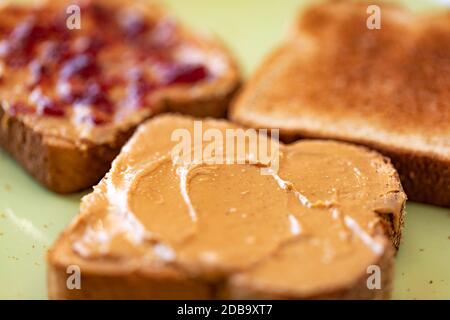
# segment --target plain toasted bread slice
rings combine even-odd
[[[139,123],[158,113],[171,111],[200,116],[222,117],[225,113],[230,99],[239,85],[238,70],[231,56],[219,41],[208,35],[195,34],[183,27],[155,1],[105,1],[80,0],[76,1],[41,1],[36,6],[2,5],[0,12],[0,36],[1,40],[0,61],[1,78],[0,89],[0,144],[40,182],[49,189],[61,193],[74,192],[95,185],[108,170],[112,161]],[[80,29],[68,25],[75,22],[73,4],[80,8]]]
[[[288,142],[302,137],[317,138],[328,138],[353,142],[369,146],[390,157],[400,176],[406,192],[410,200],[446,206],[450,205],[450,15],[448,11],[419,15],[394,5],[378,3],[381,9],[381,29],[369,29],[366,22],[373,12],[367,7],[376,3],[362,1],[328,1],[310,7],[299,15],[290,37],[269,56],[249,82],[234,104],[230,113],[231,119],[241,124],[252,127],[280,128],[282,137]]]
[[[327,298],[372,299],[388,298],[392,287],[395,248],[399,245],[403,221],[403,210],[406,198],[395,170],[387,159],[374,151],[341,142],[308,140],[286,146],[273,140],[271,146],[279,148],[277,153],[271,153],[270,161],[262,161],[261,154],[253,151],[250,140],[262,147],[267,144],[267,136],[245,131],[228,122],[210,119],[199,122],[189,117],[161,115],[141,125],[113,163],[111,170],[90,195],[83,198],[80,213],[54,244],[48,255],[48,292],[51,299],[234,299],[264,298],[313,299]],[[186,154],[195,156],[176,158],[181,136],[189,137]],[[278,170],[272,169],[263,174],[261,169],[267,168],[276,159],[275,154],[279,155]],[[245,156],[234,158],[239,140],[245,148]],[[71,287],[75,269],[79,272],[79,289]],[[212,141],[227,149],[211,149]],[[368,279],[375,273],[378,280],[373,283]],[[198,137],[205,144],[198,147]]]

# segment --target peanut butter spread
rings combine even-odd
[[[82,202],[81,215],[69,233],[69,242],[73,254],[89,261],[118,261],[124,264],[139,260],[134,269],[144,269],[149,265],[157,269],[166,266],[193,277],[210,280],[225,279],[239,287],[248,285],[286,292],[309,292],[323,289],[324,284],[335,286],[345,285],[366,274],[367,267],[378,262],[386,252],[392,252],[392,242],[399,233],[405,197],[395,169],[378,154],[356,146],[330,141],[301,141],[292,145],[283,145],[252,132],[241,131],[237,136],[247,135],[245,153],[235,158],[237,147],[229,150],[232,137],[226,134],[227,129],[237,129],[225,121],[204,120],[200,132],[191,118],[163,115],[140,127],[115,161],[108,175]],[[192,137],[190,143],[194,156],[177,158],[173,156],[173,151],[179,141],[173,141],[173,132],[182,129]],[[252,138],[271,149],[269,161],[251,150],[250,142]],[[212,129],[216,138],[224,137],[219,145],[227,148],[205,151],[213,139],[204,138]],[[205,141],[198,152],[199,132]],[[278,167],[270,167],[277,159]]]
[[[213,91],[218,94],[229,89],[236,77],[230,70],[231,62],[220,46],[207,37],[196,36],[190,33],[162,9],[151,1],[91,0],[72,1],[44,1],[42,5],[23,7],[16,5],[10,5],[0,9],[0,103],[7,116],[20,118],[28,126],[40,133],[76,142],[106,143],[114,140],[116,134],[121,130],[125,131],[152,115],[164,111],[168,102],[181,99],[188,101],[204,96],[206,92]],[[76,22],[77,7],[79,16],[79,25],[71,25]]]

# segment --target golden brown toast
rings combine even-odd
[[[282,137],[288,142],[302,137],[315,138],[328,138],[353,142],[369,146],[390,157],[400,176],[406,192],[411,200],[446,206],[450,206],[450,11],[418,15],[394,5],[378,3],[381,9],[381,29],[368,29],[366,22],[370,15],[367,10],[369,4],[374,5],[373,1],[328,1],[311,6],[300,14],[289,38],[269,56],[249,82],[234,104],[230,113],[231,119],[241,124],[252,127],[280,128]]]
[[[80,213],[54,244],[48,255],[48,292],[51,299],[278,299],[317,299],[324,298],[373,299],[388,298],[392,287],[395,248],[399,245],[403,221],[403,211],[406,198],[395,169],[386,158],[365,148],[334,141],[305,140],[291,145],[284,145],[253,131],[246,132],[230,122],[209,119],[198,122],[194,118],[163,114],[141,125],[113,163],[111,170],[89,195],[83,198]],[[79,268],[81,278],[80,289],[70,289],[67,284],[73,265]],[[251,147],[251,141],[260,147],[270,144],[271,156],[269,161]],[[187,156],[179,156],[180,133],[187,134],[190,140],[184,144]],[[370,286],[373,268],[378,270],[379,287]],[[272,169],[272,163],[278,159],[278,169]],[[235,149],[240,139],[242,149]],[[238,150],[246,150],[240,158]]]
[[[156,114],[171,111],[200,116],[220,117],[225,114],[229,101],[239,84],[238,70],[230,54],[218,41],[207,35],[195,34],[183,27],[155,1],[93,0],[73,1],[41,1],[34,6],[3,5],[0,11],[0,145],[8,151],[39,181],[51,190],[62,193],[77,191],[95,185],[108,170],[112,161],[139,123]],[[73,5],[77,5],[80,10],[80,29],[75,25]]]

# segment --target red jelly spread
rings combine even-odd
[[[0,64],[9,72],[3,72],[0,84],[0,90],[11,90],[11,86],[3,87],[11,73],[23,75],[26,86],[20,90],[25,91],[9,100],[10,106],[8,110],[11,115],[30,114],[53,117],[68,117],[76,112],[75,108],[83,108],[82,116],[77,117],[77,121],[98,125],[110,123],[120,108],[152,108],[151,96],[159,90],[173,86],[192,85],[212,78],[212,73],[205,64],[182,59],[179,54],[180,48],[193,45],[181,35],[179,28],[173,20],[165,16],[159,17],[150,17],[128,7],[109,6],[108,2],[80,1],[81,28],[70,30],[66,25],[67,17],[66,6],[46,7],[33,9],[16,7],[3,9],[8,11],[8,19],[0,20]]]

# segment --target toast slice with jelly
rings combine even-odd
[[[190,117],[161,115],[141,125],[113,163],[112,168],[91,194],[83,198],[79,214],[51,248],[48,255],[48,292],[51,299],[307,299],[333,298],[378,299],[389,297],[393,281],[394,254],[400,242],[403,220],[403,211],[406,198],[396,171],[387,158],[365,148],[341,142],[314,140],[304,140],[288,146],[266,136],[265,132],[247,131],[223,120],[196,120]],[[80,280],[78,289],[68,286],[76,269]]]
[[[40,1],[38,5],[20,6],[16,4],[3,4],[0,10],[0,145],[42,184],[53,191],[64,193],[77,191],[95,185],[108,170],[113,159],[138,125],[146,119],[158,113],[171,111],[200,116],[220,117],[225,114],[229,100],[239,84],[239,75],[232,57],[219,41],[210,36],[194,33],[182,26],[155,1],[91,0],[73,1]]]

